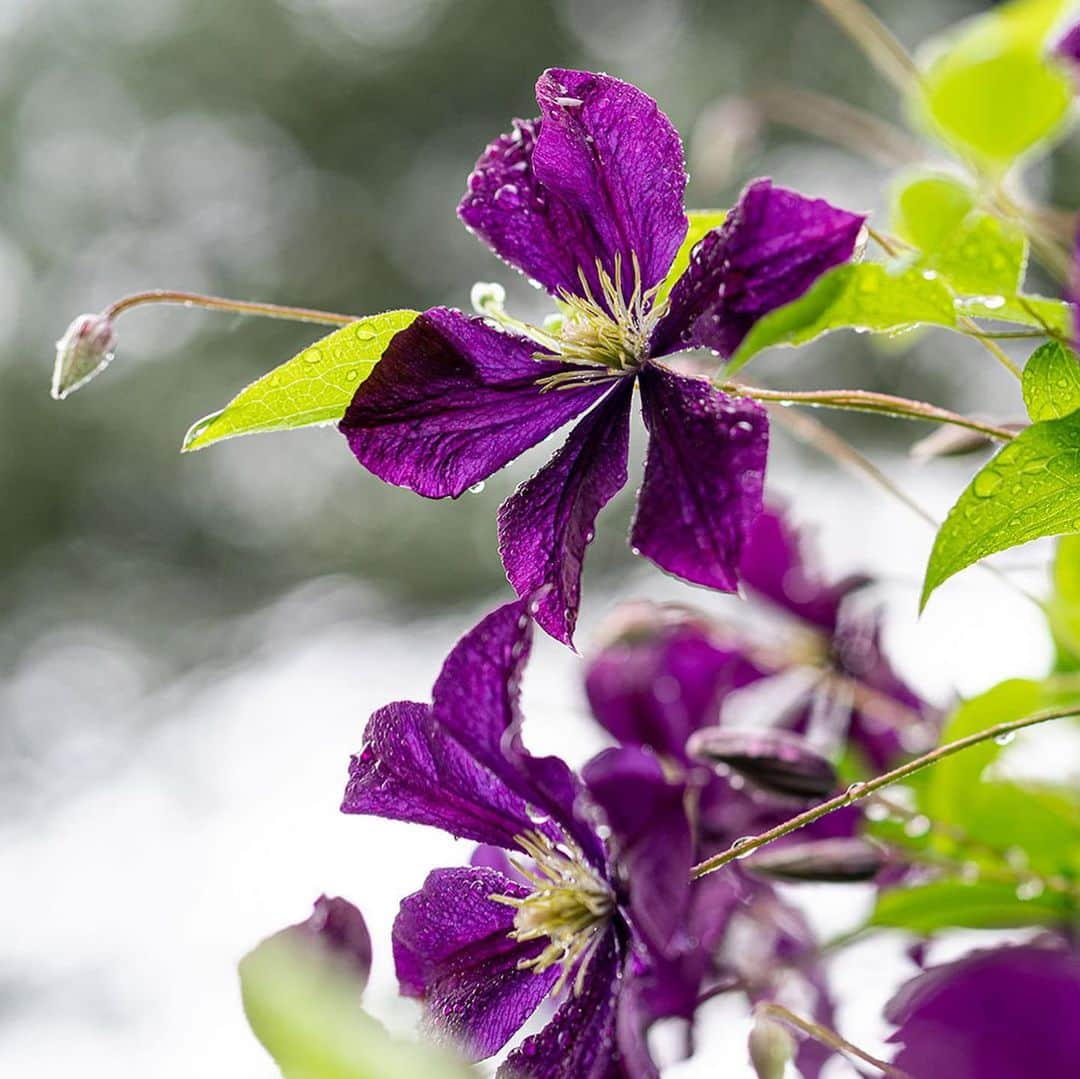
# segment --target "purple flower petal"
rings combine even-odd
[[[519,944],[510,938],[516,909],[491,900],[492,894],[523,898],[528,890],[490,870],[477,868],[438,869],[429,875],[422,890],[404,899],[393,929],[394,957],[402,993],[425,1000],[427,1026],[434,1034],[461,1047],[472,1059],[481,1059],[499,1051],[549,994],[559,974],[556,967],[537,975],[532,969],[518,969],[518,964],[533,957],[543,948],[543,940]]]
[[[1054,52],[1067,60],[1080,64],[1080,22],[1070,28],[1062,37],[1054,48]]]
[[[528,1038],[511,1054],[497,1073],[498,1079],[621,1079],[629,1074],[620,1066],[616,1051],[616,1026],[620,988],[619,968],[622,962],[619,945],[614,932],[608,932],[601,939],[587,969],[581,995],[569,995],[549,1023],[539,1033]],[[654,1071],[634,1075],[634,1079],[653,1079]]]
[[[900,1027],[888,1039],[903,1046],[892,1063],[915,1077],[947,1076],[951,1079],[1024,1079],[1075,1074],[1080,1054],[1080,951],[1024,946],[979,952],[952,963],[930,968],[906,984],[886,1007],[886,1018]]]
[[[312,913],[305,921],[289,927],[272,936],[269,941],[285,941],[309,948],[313,947],[355,981],[358,994],[367,985],[372,963],[372,943],[363,915],[354,905],[342,898],[330,898],[323,895],[314,904]]]
[[[686,764],[685,742],[695,730],[718,722],[721,702],[731,692],[764,677],[764,673],[737,650],[722,645],[703,622],[683,613],[670,613],[655,605],[643,603],[628,605],[619,614],[615,638],[589,660],[584,686],[594,717],[622,744],[648,746],[661,755]]]
[[[386,482],[403,486],[429,497],[457,497],[582,412],[611,386],[603,380],[544,393],[537,380],[571,368],[556,361],[535,361],[536,342],[500,331],[481,319],[446,308],[434,308],[419,316],[410,326],[395,335],[371,375],[361,383],[339,426],[359,462]]]
[[[724,591],[734,591],[737,585],[737,568],[748,532],[760,513],[768,443],[767,415],[757,403],[729,398],[702,379],[679,376],[663,365],[647,364],[640,374],[643,415],[650,437],[644,477],[630,539],[634,547],[660,567],[688,581]]]
[[[533,617],[548,633],[565,644],[571,644],[578,612],[583,561],[598,512],[626,483],[632,379],[625,379],[591,412],[579,422],[554,458],[509,498],[499,511],[499,549],[508,578],[519,596],[526,598],[544,590]]]
[[[537,81],[536,93],[543,120],[534,155],[534,168],[544,187],[584,214],[598,241],[594,257],[599,257],[608,275],[614,277],[616,255],[620,255],[627,286],[632,258],[636,256],[641,272],[641,288],[647,290],[664,279],[686,234],[688,225],[683,203],[687,179],[680,137],[654,100],[633,86],[608,76],[563,69],[549,69]]]
[[[455,836],[515,848],[514,837],[537,827],[528,816],[526,803],[439,727],[427,705],[400,701],[376,711],[365,730],[365,748],[352,758],[342,812],[370,815],[439,827]]]
[[[853,591],[871,580],[865,576],[852,577],[832,585],[821,579],[804,557],[802,538],[779,511],[768,507],[757,519],[747,538],[739,566],[739,576],[746,585],[781,608],[830,634],[836,629],[841,601]]]
[[[761,178],[747,186],[721,227],[708,233],[693,251],[688,268],[671,290],[669,311],[654,332],[652,354],[657,356],[692,347],[706,347],[729,358],[755,322],[767,313],[800,297],[824,271],[851,259],[865,216],[838,209],[821,199],[811,199]]]
[[[489,244],[499,256],[556,294],[561,290],[582,294],[579,270],[583,271],[595,297],[601,298],[596,260],[613,279],[617,254],[621,261],[628,294],[633,285],[632,258],[636,254],[642,274],[641,288],[648,289],[664,278],[688,228],[682,200],[687,180],[680,137],[653,100],[633,86],[602,74],[552,69],[541,76],[536,88],[542,119],[514,122],[513,130],[491,143],[478,161],[458,211],[463,222]]]
[[[531,622],[528,602],[518,601],[496,609],[461,639],[446,659],[433,691],[433,713],[437,722],[473,756],[529,805],[534,821],[549,819],[580,846],[598,868],[605,864],[603,848],[593,829],[574,815],[574,806],[580,791],[578,780],[560,757],[532,757],[525,749],[520,738],[519,683],[531,646]]]
[[[681,782],[669,782],[656,756],[634,746],[606,750],[587,764],[582,775],[592,801],[601,809],[611,830],[614,856],[624,874],[629,893],[629,910],[636,929],[661,953],[667,952],[683,923],[689,899],[690,871],[693,861],[693,843],[685,804],[686,786]]]

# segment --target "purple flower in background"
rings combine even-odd
[[[886,1018],[899,1027],[888,1039],[902,1046],[892,1062],[916,1079],[947,1076],[951,1079],[1023,1079],[1076,1075],[1080,1051],[1080,953],[1063,945],[1023,946],[976,952],[958,961],[931,968],[908,982],[886,1006]]]
[[[342,810],[426,824],[517,854],[516,871],[502,873],[488,851],[484,865],[434,870],[420,891],[404,900],[393,931],[395,961],[402,993],[424,1000],[428,1027],[478,1059],[498,1053],[548,996],[562,1000],[549,1024],[514,1050],[498,1073],[503,1076],[608,1079],[658,1075],[645,1046],[646,1029],[658,1017],[692,1018],[703,968],[698,950],[687,934],[693,845],[682,782],[668,780],[655,756],[635,748],[611,749],[588,764],[580,780],[559,758],[530,756],[521,743],[518,684],[531,645],[528,606],[521,601],[497,609],[462,639],[447,658],[433,691],[432,705],[401,701],[377,711],[368,724],[363,751],[353,758]]]
[[[822,272],[851,258],[864,218],[760,180],[749,185],[725,221],[694,248],[686,270],[673,284],[667,279],[688,230],[683,198],[687,179],[680,137],[654,101],[636,88],[607,75],[549,69],[536,83],[541,118],[516,123],[480,157],[459,210],[460,219],[500,256],[556,297],[563,312],[559,329],[541,330],[510,318],[493,302],[479,319],[445,308],[430,309],[393,339],[372,374],[358,389],[340,425],[357,459],[380,478],[430,497],[457,497],[587,410],[554,458],[504,504],[499,513],[500,551],[509,580],[521,597],[546,590],[534,617],[556,639],[570,644],[579,607],[581,564],[599,511],[627,482],[629,419],[634,386],[639,385],[650,442],[630,540],[634,548],[665,570],[695,584],[732,592],[745,536],[760,511],[768,436],[766,414],[757,404],[725,395],[704,380],[679,374],[656,360],[693,347],[730,355],[757,319],[803,294]]]

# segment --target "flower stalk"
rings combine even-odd
[[[196,307],[223,312],[293,321],[330,325],[346,325],[357,320],[360,316],[334,313],[316,309],[268,303],[237,300],[192,292],[172,290],[149,290],[124,297],[110,305],[102,314],[113,322],[120,313],[142,305],[159,303],[180,305],[189,308]]]
[[[843,808],[963,750],[990,740],[1006,737],[1026,728],[1059,719],[1080,715],[1080,707],[1072,706],[1041,711],[1017,720],[1000,723],[960,739],[947,743],[896,768],[864,782],[854,783],[839,795],[805,811],[758,835],[738,840],[726,850],[698,864],[691,872],[692,879],[701,878],[758,849],[798,830],[839,809]]]

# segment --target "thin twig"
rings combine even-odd
[[[872,1055],[849,1042],[837,1033],[822,1025],[803,1018],[779,1004],[768,1002],[759,1005],[756,1010],[789,1025],[835,1051],[848,1054],[877,1069],[889,1079],[915,1079],[910,1074]]]
[[[880,73],[905,95],[920,81],[920,73],[910,54],[891,32],[861,0],[817,0],[818,5],[850,36]]]
[[[978,420],[929,403],[878,392],[862,390],[834,390],[796,391],[775,390],[727,382],[720,387],[728,394],[762,401],[885,414],[900,418],[947,424],[976,432],[994,440],[1008,442],[1017,436],[1014,431]]]
[[[870,780],[853,784],[841,794],[807,810],[758,835],[739,840],[726,850],[702,862],[691,871],[691,878],[698,879],[839,809],[843,808],[963,750],[992,739],[1006,737],[1020,730],[1054,720],[1080,715],[1080,707],[1073,706],[1068,708],[1048,709],[1017,720],[1003,722],[936,748]]]
[[[107,307],[102,314],[112,321],[123,312],[142,305],[158,303],[175,304],[187,307],[197,307],[225,312],[302,322],[332,325],[346,325],[358,320],[359,316],[334,313],[320,310],[267,303],[244,301],[183,291],[169,290],[149,290],[124,297]]]

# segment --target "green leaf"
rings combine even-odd
[[[1046,604],[1047,617],[1058,652],[1057,667],[1062,670],[1075,671],[1080,670],[1080,535],[1063,536],[1058,542],[1052,573],[1053,590]]]
[[[689,224],[686,236],[667,275],[658,290],[654,303],[661,303],[666,299],[675,283],[688,266],[693,248],[702,240],[707,233],[722,225],[727,215],[727,210],[688,210],[687,215]]]
[[[972,317],[1020,324],[1052,334],[1066,336],[1072,333],[1072,314],[1070,305],[1064,301],[1033,295],[1020,294],[1013,296],[987,296],[958,298],[959,313]]]
[[[881,332],[900,332],[924,323],[955,327],[956,315],[952,294],[940,279],[926,277],[921,270],[914,268],[901,269],[870,262],[844,264],[823,274],[802,297],[767,314],[755,324],[730,361],[726,374],[733,374],[764,348],[776,345],[800,345],[833,330],[844,328]]]
[[[1022,392],[1030,418],[1035,422],[1064,417],[1080,408],[1080,356],[1056,341],[1050,341],[1041,346],[1032,354],[1023,371]]]
[[[1070,77],[1044,47],[1045,36],[1064,8],[1063,0],[1017,0],[961,24],[956,30],[930,43],[927,52],[930,57],[912,103],[914,113],[945,143],[990,175],[1000,175],[1020,156],[1056,133],[1067,114],[1073,93]]]
[[[1002,882],[979,881],[968,883],[955,879],[943,879],[919,886],[894,888],[880,892],[870,923],[875,926],[905,929],[925,935],[945,928],[1010,928],[1034,925],[1060,925],[1068,922],[1070,911],[1066,898],[1059,893],[1048,891],[1028,900],[1019,900],[1014,886]]]
[[[412,323],[419,313],[409,310],[396,310],[360,319],[328,335],[244,389],[222,410],[195,423],[185,437],[182,447],[183,452],[198,450],[219,441],[241,435],[333,423],[342,417],[357,387],[370,373],[394,335]]]
[[[976,474],[973,480],[950,511],[935,540],[925,578],[921,601],[922,607],[940,584],[961,570],[994,553],[1040,538],[1080,531],[1080,414],[1074,413],[1064,418],[1036,423],[1019,434]]]
[[[957,293],[984,296],[1014,296],[1021,288],[1027,260],[1027,242],[1022,230],[976,208],[974,191],[961,181],[938,174],[920,174],[903,185],[894,196],[893,226],[897,234],[923,252],[917,266],[940,274]]]
[[[243,1005],[253,1031],[279,1066],[285,1079],[411,1079],[431,1075],[455,1079],[476,1079],[476,1074],[440,1048],[393,1039],[361,1006],[361,989],[351,972],[285,932],[265,940],[241,961],[239,970]]]

